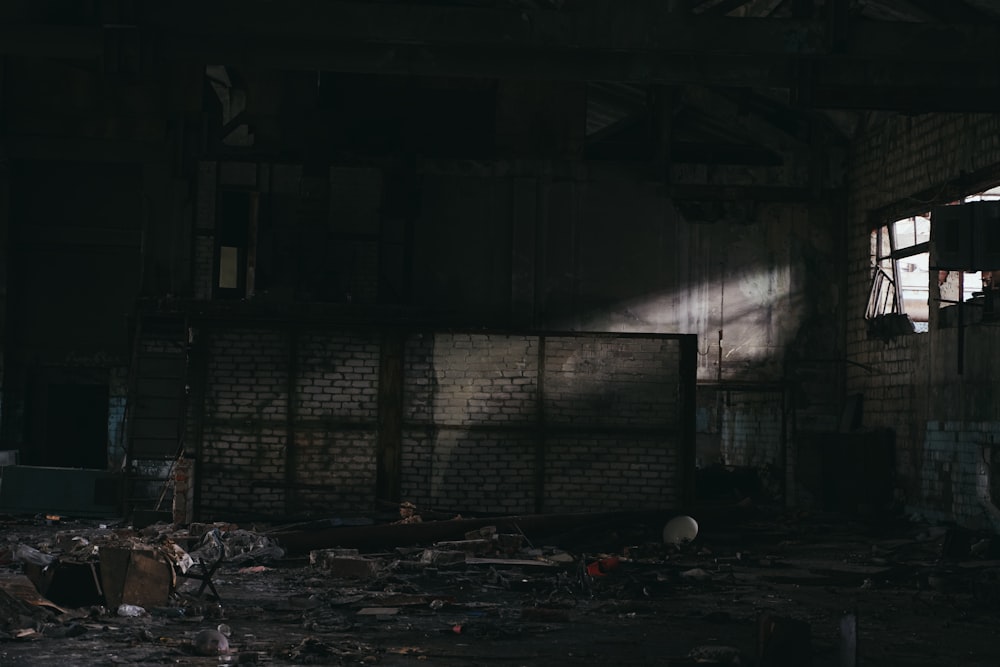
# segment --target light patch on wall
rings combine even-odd
[[[219,276],[219,288],[232,289],[238,287],[238,278],[239,274],[238,261],[239,252],[237,247],[223,246],[220,249]]]

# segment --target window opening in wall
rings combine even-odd
[[[872,284],[866,316],[870,332],[880,337],[927,331],[929,292],[929,265],[930,221],[928,215],[918,215],[898,220],[874,230],[871,237]]]
[[[984,300],[990,302],[996,274],[996,289],[1000,289],[1000,261],[996,271],[984,270],[971,257],[971,247],[976,244],[991,248],[990,239],[964,238],[959,218],[973,215],[975,208],[950,208],[954,205],[1000,201],[1000,187],[996,187],[933,210],[897,220],[873,230],[871,236],[872,281],[866,315],[870,336],[884,338],[902,334],[928,332],[931,302],[936,302],[939,308],[946,308],[962,302],[978,305]],[[951,255],[961,257],[968,251],[971,259],[942,261],[943,248],[952,247]],[[996,245],[1000,249],[1000,225],[983,225],[982,229],[999,237]],[[933,227],[938,259],[932,265],[930,252]],[[946,327],[951,317],[943,316],[940,321]],[[982,218],[985,207],[977,214]],[[932,273],[934,282],[932,295]]]
[[[933,263],[936,267],[939,290],[939,322],[941,327],[958,326],[986,320],[996,320],[1000,314],[1000,186],[963,199],[961,207],[949,206],[934,209],[939,221],[935,229]]]
[[[253,191],[222,189],[220,206],[216,258],[217,277],[215,295],[221,298],[245,298],[253,296],[255,285],[256,245],[259,194]]]

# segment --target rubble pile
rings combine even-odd
[[[989,535],[933,526],[901,527],[896,534],[875,539],[859,535],[852,527],[801,515],[740,522],[737,529],[680,515],[630,521],[616,516],[461,518],[429,520],[411,506],[400,520],[387,523],[333,520],[258,530],[225,523],[151,526],[139,531],[124,526],[46,525],[44,530],[7,531],[0,556],[8,572],[0,577],[0,664],[27,642],[61,652],[77,646],[114,653],[107,664],[173,662],[210,658],[234,664],[408,664],[415,659],[432,663],[518,665],[543,664],[788,665],[856,665],[863,651],[912,651],[913,637],[891,634],[900,617],[912,623],[953,613],[989,628],[1000,618],[1000,568]],[[885,636],[884,650],[863,642],[874,633]],[[928,664],[953,664],[937,655]]]

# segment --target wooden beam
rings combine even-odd
[[[925,16],[929,20],[935,20],[948,23],[965,23],[970,24],[997,19],[961,1],[944,3],[939,0],[892,0],[908,7],[919,16]],[[888,0],[879,0],[883,3]]]
[[[168,6],[144,2],[135,20],[159,62],[219,62],[279,69],[325,70],[346,72],[488,78],[519,78],[585,81],[606,80],[669,85],[699,84],[708,86],[794,88],[797,63],[808,61],[816,90],[842,85],[859,89],[850,104],[838,104],[834,96],[827,102],[835,108],[865,107],[864,92],[890,88],[954,86],[956,76],[969,81],[969,90],[990,94],[997,86],[996,62],[1000,57],[1000,25],[988,22],[967,25],[911,24],[871,21],[851,23],[849,35],[844,34],[845,3],[836,3],[830,21],[773,18],[766,20],[694,15],[681,17],[665,3],[644,3],[643,11],[621,12],[613,0],[580,0],[562,9],[545,9],[362,2],[358,0],[302,0],[289,7],[264,0],[222,0],[208,5],[192,0],[181,0]],[[102,28],[8,24],[0,29],[0,53],[42,57],[99,58],[104,53]],[[767,3],[753,2],[746,10],[765,11]],[[970,94],[972,108],[993,107],[976,103],[976,94]],[[886,106],[885,95],[879,95],[872,105]]]
[[[161,144],[55,136],[21,136],[11,135],[6,138],[8,156],[14,158],[49,160],[65,160],[74,161],[147,163],[166,162],[169,156],[169,147]]]
[[[869,85],[831,86],[819,85],[810,91],[810,106],[821,109],[844,109],[897,111],[909,113],[952,112],[1000,112],[1000,88],[993,89],[929,86],[894,87],[890,88]]]
[[[98,58],[104,54],[104,36],[102,28],[52,25],[17,25],[13,23],[0,24],[0,55],[16,55],[34,57],[69,58]]]
[[[708,16],[724,16],[737,9],[746,6],[752,0],[719,0],[715,2],[706,3],[706,6],[698,13]]]
[[[587,17],[590,26],[580,20],[546,16],[533,23],[519,18],[516,24],[504,16],[481,10],[482,16],[464,16],[459,20],[437,11],[434,18],[416,18],[409,24],[399,17],[413,12],[391,13],[391,5],[372,4],[364,6],[370,9],[383,8],[370,17],[357,16],[354,12],[326,25],[313,23],[297,24],[295,29],[276,30],[266,22],[234,22],[232,26],[216,30],[195,22],[186,27],[149,26],[160,32],[159,48],[167,58],[198,57],[211,53],[250,52],[259,48],[266,53],[290,48],[297,44],[319,48],[370,45],[405,47],[466,47],[503,49],[506,53],[516,49],[538,49],[547,51],[623,51],[644,53],[702,55],[819,56],[828,52],[824,27],[819,23],[807,20],[744,21],[724,17],[694,16],[684,21],[629,12],[619,13],[634,19],[609,28],[601,25],[601,17]]]
[[[744,11],[746,17],[761,18],[770,16],[779,6],[784,0],[751,0]]]
[[[542,9],[364,2],[360,0],[302,0],[291,5],[263,0],[219,0],[208,4],[195,0],[178,0],[172,4],[144,3],[137,10],[136,25],[153,43],[152,47],[162,58],[194,58],[206,62],[224,62],[259,49],[266,58],[289,50],[303,58],[348,46],[438,47],[511,50],[538,50],[550,55],[562,51],[585,52],[623,51],[660,57],[672,55],[725,56],[732,60],[750,56],[827,56],[832,50],[824,23],[800,18],[762,21],[695,15],[680,19],[667,3],[644,3],[641,11],[621,12],[619,0],[578,0],[566,9]],[[994,22],[943,25],[938,23],[900,23],[871,21],[858,23],[853,32],[848,56],[869,59],[881,58],[896,62],[955,62],[974,63],[1000,55],[1000,27]],[[104,54],[103,28],[48,25],[17,25],[13,20],[0,29],[0,53],[64,57],[95,57]],[[798,8],[803,12],[812,0]]]
[[[808,187],[766,186],[744,186],[684,184],[678,184],[667,187],[667,193],[672,199],[683,200],[709,201],[726,200],[743,200],[761,202],[805,202],[819,200],[817,194]]]
[[[782,164],[782,158],[774,152],[756,146],[736,144],[697,142],[678,141],[671,146],[672,162],[680,164],[685,163],[742,165],[761,166],[776,166]]]
[[[685,90],[683,96],[683,103],[741,133],[754,143],[780,153],[789,153],[802,149],[806,145],[799,139],[770,123],[760,116],[741,108],[739,104],[719,93],[702,87],[692,87]]]

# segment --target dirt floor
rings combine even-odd
[[[351,552],[329,551],[226,560],[212,578],[220,599],[173,590],[167,603],[130,618],[97,604],[57,611],[40,604],[23,605],[27,595],[12,582],[25,581],[22,544],[56,555],[78,535],[95,544],[112,532],[120,540],[129,530],[95,522],[7,517],[2,523],[0,578],[11,592],[0,607],[0,665],[221,665],[225,664],[402,665],[829,665],[1000,666],[1000,563],[997,540],[965,531],[903,522],[873,525],[832,516],[770,514],[758,510],[739,520],[704,521],[696,541],[679,547],[662,544],[662,522],[597,519],[563,534],[507,536],[481,531],[465,558],[455,556],[456,545],[402,544],[353,557]],[[193,643],[199,631],[223,632],[229,649],[218,655],[199,656]],[[846,613],[856,618],[858,663],[853,663],[841,627]],[[786,630],[763,641],[774,650],[760,659],[762,618]],[[173,528],[163,526],[138,534],[148,541],[162,540]]]

